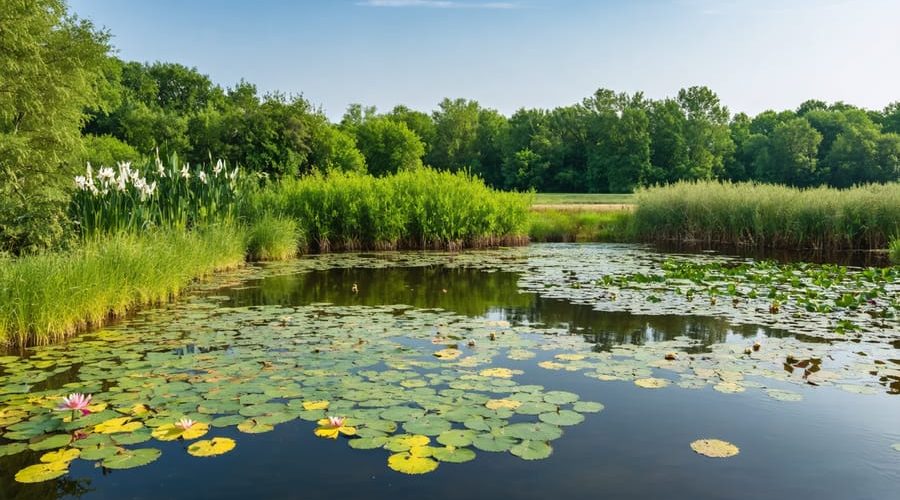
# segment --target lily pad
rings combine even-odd
[[[525,460],[538,460],[548,458],[552,453],[552,448],[548,442],[526,440],[510,448],[510,453]]]
[[[739,454],[739,448],[736,446],[728,442],[716,439],[702,439],[691,442],[691,448],[697,453],[708,457],[717,458],[726,458]]]
[[[119,448],[115,454],[105,459],[101,462],[104,467],[111,469],[127,469],[146,465],[158,459],[161,454],[161,450],[150,448],[145,448],[134,450]]]
[[[18,471],[15,476],[15,480],[22,483],[36,483],[51,480],[60,477],[68,472],[68,462],[53,462],[49,463],[42,463],[29,466]]]
[[[192,443],[188,448],[188,453],[194,456],[201,457],[207,457],[220,455],[231,451],[235,446],[235,441],[229,438],[217,437],[209,440],[203,440]]]
[[[406,451],[389,456],[388,461],[388,466],[393,470],[406,474],[415,475],[428,473],[434,471],[438,466],[438,462],[430,458],[414,456]]]
[[[476,453],[472,450],[468,448],[459,448],[451,446],[447,446],[442,448],[437,448],[433,451],[431,456],[435,459],[441,462],[454,463],[463,463],[476,459]]]
[[[575,425],[582,422],[584,420],[584,416],[574,411],[568,410],[560,410],[556,412],[541,413],[538,418],[543,422],[553,425],[560,426],[568,426]]]
[[[655,378],[646,378],[636,379],[633,383],[639,387],[649,389],[656,389],[663,388],[669,385],[669,381],[667,379]]]

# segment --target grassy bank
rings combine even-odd
[[[828,188],[798,189],[781,186],[747,183],[697,182],[681,183],[638,191],[635,198],[637,204],[631,228],[635,238],[644,241],[673,241],[765,247],[831,250],[887,248],[892,235],[900,234],[900,184],[870,185],[843,190]]]
[[[532,195],[500,192],[485,186],[481,180],[462,173],[441,172],[425,168],[378,178],[363,174],[347,173],[318,174],[296,179],[288,179],[269,187],[253,197],[244,214],[246,220],[255,220],[267,213],[297,222],[302,237],[300,243],[302,250],[323,251],[368,249],[429,248],[454,249],[468,247],[484,247],[505,244],[521,244],[527,242],[528,216]]]
[[[541,210],[531,212],[530,219],[529,239],[534,242],[584,242],[621,241],[625,239],[625,233],[630,215],[629,211],[605,211],[601,212],[590,210]]]
[[[245,260],[244,238],[238,230],[228,226],[218,226],[187,232],[171,230],[145,233],[139,236],[123,234],[88,241],[75,250],[64,253],[50,253],[0,261],[0,342],[24,346],[59,341],[80,330],[101,325],[113,318],[121,316],[137,306],[163,302],[177,296],[191,281],[220,269],[237,266]]]
[[[536,193],[534,200],[534,205],[588,204],[629,204],[634,203],[634,194],[602,193]]]

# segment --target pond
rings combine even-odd
[[[545,244],[522,248],[456,253],[397,252],[311,256],[291,262],[254,266],[217,276],[175,304],[144,310],[104,330],[78,336],[68,343],[0,357],[0,498],[497,498],[734,498],[805,497],[831,499],[895,497],[900,481],[900,270],[778,263],[711,255],[668,254],[633,245]],[[692,442],[716,438],[737,446],[726,459],[695,453]],[[88,412],[55,410],[63,395],[92,394]]]

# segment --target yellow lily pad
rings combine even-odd
[[[195,442],[188,447],[188,453],[194,456],[203,457],[215,456],[230,452],[236,445],[234,439],[218,437],[210,440],[203,440]]]
[[[481,370],[479,373],[481,376],[503,378],[511,378],[516,372],[510,369],[506,368],[492,368]]]
[[[254,419],[248,419],[238,424],[237,428],[241,432],[252,434],[262,433],[270,431],[274,429],[272,425],[264,423],[261,423]]]
[[[652,378],[644,378],[638,379],[634,381],[635,385],[643,388],[652,389],[656,389],[665,387],[669,385],[669,381],[665,379],[650,377]]]
[[[491,399],[486,402],[485,405],[488,409],[494,410],[503,409],[507,409],[514,410],[521,406],[522,402],[520,401],[508,399]]]
[[[95,426],[93,431],[103,434],[109,434],[127,432],[132,432],[143,427],[142,422],[131,422],[129,417],[120,417],[107,420]]]
[[[691,448],[697,453],[708,457],[717,458],[726,458],[739,454],[739,448],[728,442],[716,439],[700,439],[691,443]]]
[[[76,448],[69,448],[67,449],[62,449],[46,453],[40,457],[40,461],[45,463],[62,462],[70,462],[79,457],[81,451]]]
[[[430,458],[415,456],[407,452],[392,454],[388,459],[388,466],[395,471],[406,474],[415,475],[428,473],[433,471],[439,466],[438,462]]]
[[[326,410],[329,406],[329,402],[322,400],[320,401],[311,401],[303,402],[303,408],[308,411],[313,410]]]
[[[67,473],[69,462],[57,461],[52,462],[35,464],[24,468],[18,471],[15,476],[15,480],[22,483],[34,483],[41,482],[57,478]]]
[[[391,437],[385,446],[389,451],[400,452],[408,451],[412,448],[420,447],[428,445],[430,442],[429,436],[405,434]]]
[[[554,357],[557,359],[567,361],[579,361],[585,359],[586,356],[582,354],[566,353],[562,353],[564,354],[559,354]]]
[[[357,430],[354,426],[341,425],[336,427],[331,425],[331,421],[326,418],[325,419],[321,419],[317,422],[320,427],[319,427],[314,430],[314,434],[319,437],[332,439],[336,439],[341,434],[349,436],[353,436],[357,434]]]
[[[444,360],[452,360],[462,355],[462,351],[458,349],[454,348],[446,348],[435,352],[433,355],[438,358]]]
[[[154,429],[152,433],[153,437],[161,441],[172,441],[181,438],[187,440],[196,439],[206,434],[209,429],[209,425],[205,423],[195,422],[190,428],[184,429],[172,423],[164,424]]]

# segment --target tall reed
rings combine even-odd
[[[123,233],[90,239],[71,252],[42,254],[0,261],[0,342],[22,346],[58,341],[82,329],[99,326],[111,319],[123,315],[136,306],[164,302],[176,296],[196,278],[205,276],[216,270],[237,266],[243,262],[245,251],[242,234],[230,224],[200,228],[189,232],[178,230],[158,230],[139,235]]]
[[[778,248],[800,248],[824,250],[863,249],[882,249],[887,247],[891,235],[900,233],[900,184],[866,185],[842,190],[826,187],[799,189],[776,185],[718,182],[681,182],[666,186],[640,190],[636,194],[636,207],[631,228],[638,239],[646,241],[697,241],[706,243]]]
[[[356,173],[315,174],[298,179],[286,179],[260,192],[245,207],[245,217],[252,221],[269,212],[296,220],[311,249],[321,251],[367,249],[480,247],[501,244],[527,243],[528,216],[532,195],[500,192],[487,187],[481,180],[464,173],[451,173],[422,168],[380,178]]]

